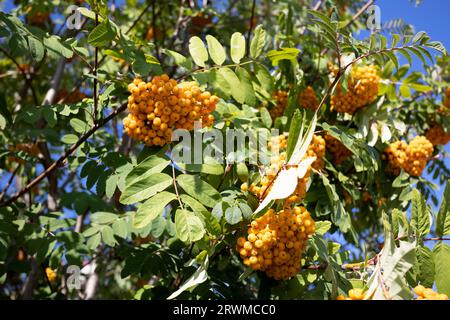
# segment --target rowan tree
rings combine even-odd
[[[71,1],[16,1],[10,12],[0,12],[0,191],[0,297],[12,299],[342,299],[446,299],[450,292],[450,183],[450,171],[444,146],[450,141],[450,61],[443,45],[407,24],[383,24],[380,29],[371,29],[367,38],[354,35],[367,28],[367,11],[374,1],[297,1],[127,1],[115,4],[101,0],[77,1],[74,8]],[[268,136],[255,163],[250,141],[210,158],[203,151],[224,147],[231,131]],[[174,134],[181,131],[191,138],[191,147],[182,151],[191,161],[197,145],[202,151],[199,162],[183,162],[173,155],[186,142],[174,139]],[[213,132],[223,136],[224,142],[214,145]],[[424,72],[414,71],[413,64],[423,65]]]

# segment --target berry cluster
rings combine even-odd
[[[287,139],[286,135],[281,135],[277,136],[271,137],[270,141],[268,142],[268,146],[270,150],[274,153],[278,153],[282,150],[286,149],[287,147]]]
[[[174,128],[190,130],[194,129],[194,122],[202,120],[202,126],[211,126],[214,121],[214,117],[211,113],[215,110],[219,98],[215,95],[211,95],[208,91],[202,92],[196,82],[190,82],[180,83],[164,74],[161,76],[155,76],[148,84],[140,79],[136,79],[127,87],[131,94],[128,99],[128,109],[131,113],[123,120],[125,131],[128,135],[135,139],[143,142],[149,146],[163,146],[171,141],[172,132]]]
[[[298,97],[299,105],[304,108],[309,109],[314,111],[318,109],[319,105],[319,102],[317,98],[316,94],[314,90],[311,86],[307,86],[299,95]]]
[[[389,169],[394,175],[398,175],[403,167],[404,168],[406,160],[407,160],[406,156],[406,152],[408,145],[403,141],[396,141],[388,146],[384,151],[383,159],[388,161],[389,165]]]
[[[316,157],[316,160],[312,163],[312,168],[318,171],[322,170],[324,168],[325,164],[324,160],[326,151],[326,143],[324,138],[318,135],[313,135],[312,141],[311,142],[306,152],[306,157]]]
[[[273,95],[273,97],[276,101],[276,105],[269,109],[269,112],[273,120],[274,119],[275,119],[282,116],[287,106],[288,98],[288,91],[278,90]]]
[[[57,277],[57,273],[52,269],[49,267],[48,266],[45,270],[45,271],[47,278],[50,282],[54,282],[55,281]]]
[[[364,300],[365,296],[365,294],[362,289],[357,288],[349,290],[348,294],[348,298],[342,295],[340,295],[335,299],[340,300]]]
[[[421,285],[419,285],[414,288],[414,291],[417,295],[418,296],[416,300],[448,300],[448,296],[445,294],[440,294],[434,291],[430,288],[426,288]]]
[[[352,155],[352,152],[345,147],[339,140],[328,134],[325,134],[324,138],[326,142],[327,149],[331,154],[333,158],[333,163],[334,161],[335,165],[340,165]]]
[[[393,174],[398,175],[401,169],[403,169],[412,176],[418,177],[422,175],[422,173],[433,154],[433,145],[426,137],[420,136],[416,136],[408,145],[403,141],[398,141],[393,143],[386,148],[383,158],[389,162],[389,168]]]
[[[360,67],[354,67],[352,70],[348,80],[348,90],[344,93],[339,83],[335,93],[331,98],[331,109],[341,113],[354,114],[359,109],[367,105],[375,100],[378,94],[378,86],[380,79],[378,75],[378,72],[375,66],[364,66]]]
[[[426,133],[426,138],[435,146],[441,145],[443,146],[450,142],[450,131],[446,133],[442,127],[443,126],[437,125],[439,124],[434,124]]]
[[[236,247],[245,265],[250,267],[254,270],[260,270],[264,272],[269,276],[277,280],[287,279],[294,276],[300,271],[301,265],[301,256],[306,247],[308,238],[315,232],[315,223],[307,210],[303,207],[296,207],[292,209],[285,209],[279,212],[270,209],[267,213],[251,222],[251,226],[247,231],[247,238],[242,237],[238,238]]]
[[[276,137],[272,137],[269,143],[269,147],[273,153],[277,155],[271,158],[269,168],[265,170],[264,176],[261,179],[259,187],[256,183],[252,183],[249,188],[247,183],[241,184],[241,190],[244,192],[248,191],[261,199],[268,193],[278,173],[285,164],[287,155],[285,151],[279,152],[286,149],[287,144],[286,135],[281,135]],[[314,170],[320,170],[324,168],[325,145],[325,141],[322,137],[314,135],[313,139],[306,152],[305,157],[316,157],[316,159],[311,166]],[[297,203],[302,201],[306,193],[307,185],[311,171],[309,170],[303,178],[298,180],[297,188],[291,196],[286,199],[284,204],[285,208],[289,208],[293,203]]]

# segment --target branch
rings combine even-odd
[[[149,3],[143,10],[139,15],[134,21],[130,27],[129,27],[125,33],[126,36],[133,28],[134,28],[144,15],[147,11],[152,5],[152,3]]]
[[[352,25],[373,3],[374,5],[375,0],[370,0],[366,3],[367,4],[363,6],[352,18],[344,27],[345,28],[346,28]]]
[[[11,176],[8,181],[4,189],[0,194],[0,203],[3,199],[3,198],[11,185],[14,179],[16,174],[17,174],[18,170],[20,167],[20,165],[18,165],[15,169],[11,175]]]
[[[43,172],[28,184],[20,191],[15,195],[6,201],[0,204],[0,208],[9,205],[15,201],[45,178],[61,165],[75,150],[95,133],[99,129],[109,122],[112,119],[122,112],[128,107],[125,103],[118,108],[113,111],[110,115],[97,123],[92,128],[79,138],[79,140],[71,146],[54,162]]]

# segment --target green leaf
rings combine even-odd
[[[382,54],[386,55],[390,60],[388,61],[392,61],[394,64],[397,71],[399,68],[399,64],[398,59],[394,53],[390,51],[387,51]]]
[[[88,239],[86,245],[87,245],[89,249],[94,250],[97,248],[101,241],[101,236],[100,232],[98,232]]]
[[[134,168],[129,172],[126,178],[125,183],[126,185],[130,185],[135,182],[141,179],[144,179],[149,176],[155,173],[159,173],[163,170],[170,164],[170,160],[157,155],[151,155],[141,162]]]
[[[287,159],[290,159],[294,151],[298,141],[302,134],[303,120],[302,114],[300,110],[296,110],[292,118],[290,127],[286,153],[287,153]]]
[[[128,233],[128,226],[127,222],[123,219],[118,219],[111,226],[113,230],[115,235],[123,239],[124,239],[127,237]]]
[[[57,121],[57,116],[55,112],[52,108],[48,107],[43,107],[42,110],[42,115],[47,122],[50,127],[54,127],[56,125]]]
[[[329,26],[331,29],[333,25],[329,17],[323,13],[319,11],[313,10],[307,10],[307,12],[315,17],[329,25]]]
[[[48,49],[56,55],[59,56],[63,55],[62,56],[68,59],[72,58],[73,54],[73,52],[70,46],[62,42],[61,41],[59,37],[55,36],[51,36],[47,38],[44,38],[44,44],[47,48]]]
[[[61,141],[66,144],[73,144],[77,142],[78,141],[78,137],[76,135],[72,134],[69,134],[62,136]]]
[[[418,279],[420,283],[426,287],[432,287],[434,283],[435,272],[435,268],[432,251],[426,246],[419,246],[416,251],[419,268]]]
[[[428,42],[425,46],[432,48],[438,51],[444,55],[444,56],[448,54],[447,50],[446,50],[444,45],[440,42],[436,41],[431,41],[433,42]]]
[[[162,173],[155,173],[142,179],[135,180],[130,184],[125,186],[125,189],[122,194],[119,201],[123,204],[133,204],[141,201],[147,199],[155,194],[164,190],[172,184],[172,177],[166,174]]]
[[[193,213],[186,210],[177,210],[175,217],[175,222],[176,234],[178,238],[182,241],[186,243],[191,243],[202,239],[205,234],[205,230],[202,222],[199,217],[198,217]]]
[[[255,75],[258,81],[261,85],[263,89],[264,89],[268,92],[272,92],[274,88],[273,78],[270,74],[270,72],[266,69],[264,65],[256,64],[255,67]]]
[[[439,238],[445,235],[450,235],[450,180],[448,180],[446,186],[443,196],[441,205],[437,216],[436,223],[436,234]]]
[[[377,34],[378,38],[379,36],[380,44],[380,49],[385,49],[387,45],[387,38],[381,34]]]
[[[110,198],[114,195],[115,189],[116,191],[118,181],[119,179],[119,175],[110,175],[106,181],[106,186],[105,191],[106,197]]]
[[[239,64],[241,59],[245,56],[246,47],[246,43],[245,38],[241,33],[237,32],[236,32],[232,34],[230,41],[230,50],[231,58],[234,63]]]
[[[450,263],[450,246],[444,242],[440,241],[436,245],[433,250],[434,255],[435,273],[435,278],[437,290],[438,292],[443,294],[450,295],[450,267],[449,269]]]
[[[191,56],[195,63],[196,64],[201,67],[205,67],[205,63],[208,59],[208,53],[205,46],[203,42],[199,37],[195,36],[190,39],[189,44],[189,51]]]
[[[411,96],[411,92],[407,84],[402,84],[400,87],[400,94],[405,98],[410,98]]]
[[[266,32],[265,31],[262,26],[263,25],[258,25],[255,29],[253,38],[250,44],[250,54],[253,59],[254,59],[258,58],[262,51],[265,45]]]
[[[93,20],[97,19],[96,18],[96,16],[95,12],[92,11],[85,7],[78,7],[77,10],[78,11],[83,15]],[[103,22],[105,20],[100,16],[98,16],[98,18],[99,22]]]
[[[409,65],[412,65],[412,58],[408,51],[405,49],[399,49],[398,52],[405,57],[408,61]]]
[[[239,207],[237,206],[233,206],[228,208],[227,208],[225,212],[225,220],[231,225],[233,225],[239,223],[242,219],[242,213]]]
[[[177,177],[176,181],[180,186],[186,193],[199,201],[204,205],[210,208],[214,207],[221,198],[219,192],[206,182],[205,182],[198,176],[184,174]]]
[[[270,129],[272,126],[273,121],[271,116],[269,112],[265,107],[261,107],[259,111],[260,111],[261,119],[263,124],[266,128]]]
[[[407,47],[406,50],[407,50],[413,54],[421,60],[424,65],[426,65],[427,64],[425,59],[421,52],[415,48],[411,47]]]
[[[82,133],[86,132],[89,128],[89,126],[83,121],[77,118],[73,118],[71,119],[70,120],[70,124],[74,130],[78,133]]]
[[[426,236],[430,232],[431,220],[431,213],[429,207],[427,206],[425,198],[422,195],[416,188],[412,192],[412,198],[411,221],[411,226],[415,231],[415,235],[420,242],[421,237]]]
[[[209,53],[211,58],[216,65],[222,65],[226,58],[226,55],[225,50],[218,40],[214,37],[210,35],[207,35],[206,38]]]
[[[243,202],[239,202],[238,204],[241,212],[242,212],[242,214],[243,218],[247,220],[251,218],[253,214],[253,210],[251,208],[247,203]]]
[[[224,171],[223,165],[219,164],[207,164],[209,163],[201,164],[191,164],[177,163],[177,166],[181,169],[189,172],[193,172],[195,173],[199,172],[207,174],[216,175],[222,175]]]
[[[221,228],[219,223],[215,216],[210,212],[199,202],[193,198],[183,193],[180,197],[182,202],[186,205],[190,207],[195,214],[204,221],[207,230],[211,235],[219,236],[221,232]]]
[[[118,215],[114,213],[106,212],[96,212],[92,214],[91,215],[90,220],[91,218],[92,223],[99,224],[108,224],[114,221],[118,218]]]
[[[6,125],[6,120],[4,116],[0,114],[0,129],[3,130],[5,129]]]
[[[112,28],[110,23],[108,19],[105,20],[105,21],[95,27],[91,32],[88,37],[88,43],[96,47],[104,47],[108,45],[112,40],[114,40],[116,35],[114,29]]]
[[[246,162],[240,162],[236,164],[236,170],[238,177],[239,178],[241,182],[247,182],[249,177],[249,172],[246,164],[244,163]]]
[[[318,234],[322,235],[326,233],[331,227],[332,223],[329,221],[317,221],[315,227],[315,232]]]
[[[145,201],[142,205],[140,205],[134,217],[133,222],[133,227],[137,229],[144,228],[149,224],[158,216],[163,212],[165,207],[172,201],[176,199],[176,195],[169,192],[164,191],[159,193],[158,193],[149,199]]]
[[[114,237],[114,232],[112,228],[108,226],[104,226],[101,231],[101,233],[102,241],[107,245],[112,247],[115,246],[116,242],[116,241]]]
[[[240,84],[240,80],[236,74],[229,68],[227,67],[223,67],[218,70],[218,74],[220,74],[226,81],[231,89],[231,93],[233,98],[238,102],[242,104],[243,103],[244,103],[246,98],[246,94],[243,89],[238,85],[236,84]]]
[[[191,60],[187,58],[181,54],[177,52],[166,49],[163,52],[168,55],[172,57],[177,65],[182,67],[188,70],[191,70],[192,68],[192,64]]]
[[[395,48],[398,43],[400,42],[401,38],[402,37],[398,34],[392,34],[392,41],[391,48]]]
[[[43,43],[39,40],[33,37],[29,37],[28,39],[28,43],[29,47],[32,57],[36,62],[40,62],[43,58],[45,49]]]
[[[239,88],[240,86],[240,92],[241,90],[244,94],[245,98],[244,97],[244,102],[250,106],[254,106],[256,103],[256,97],[254,91],[253,86],[251,82],[251,77],[247,70],[241,67],[237,67],[236,69],[236,73],[240,81]]]

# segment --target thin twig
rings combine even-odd
[[[352,18],[346,25],[344,25],[342,29],[345,29],[350,26],[374,3],[374,0],[369,0]],[[321,55],[323,55],[327,53],[329,49],[330,48],[324,48],[326,49],[322,50]]]
[[[369,0],[352,18],[352,19],[343,27],[346,28],[350,26],[366,11],[375,1],[376,0]]]
[[[252,31],[254,26],[254,19],[256,3],[256,0],[253,0],[252,5],[251,11],[251,15],[249,23],[249,29],[247,33],[247,42],[246,40],[247,46],[249,46],[251,34]]]
[[[2,201],[5,195],[12,183],[14,179],[16,174],[17,174],[18,170],[20,167],[20,165],[18,165],[15,169],[11,175],[11,176],[8,181],[3,191],[1,192],[0,197],[0,202]]]
[[[133,22],[131,26],[129,27],[125,33],[126,35],[134,28],[144,15],[147,11],[152,5],[152,3],[149,3],[142,11],[138,16]]]
[[[434,238],[424,238],[423,241],[450,241],[450,238],[447,238],[438,237]]]
[[[0,204],[0,208],[9,205],[15,201],[45,178],[61,165],[66,159],[97,131],[115,117],[126,109],[128,105],[124,104],[118,108],[113,111],[109,116],[101,120],[82,136],[80,137],[78,141],[71,146],[54,162],[43,172],[28,184],[20,191],[15,195],[6,201]]]

